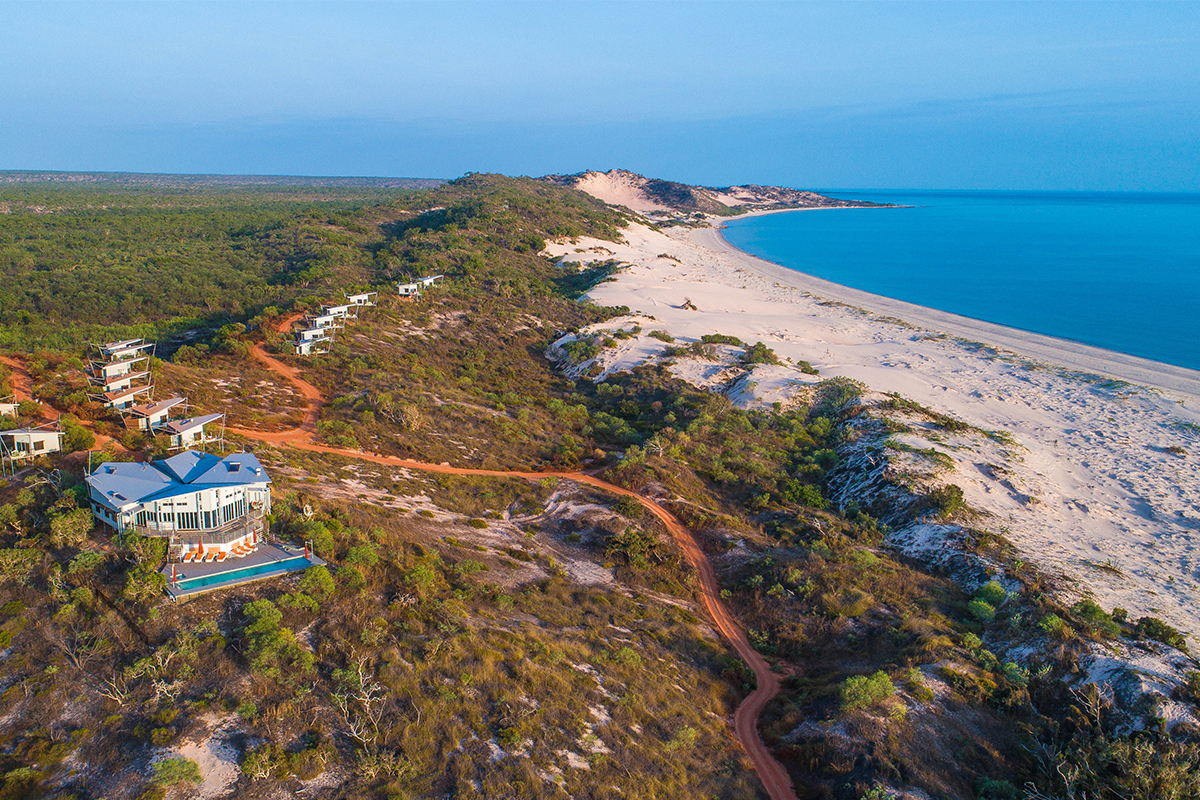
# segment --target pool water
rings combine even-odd
[[[194,578],[182,578],[173,583],[169,583],[168,588],[174,593],[185,592],[195,589],[238,581],[248,578],[290,572],[306,568],[314,563],[309,559],[302,555],[291,558]]]

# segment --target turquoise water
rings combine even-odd
[[[177,592],[184,592],[194,589],[243,579],[249,577],[288,572],[307,567],[312,562],[302,555],[292,558],[190,579],[182,578],[177,583],[169,585],[169,588]]]
[[[724,232],[732,245],[775,263],[854,288],[966,316],[1200,370],[1200,340],[1195,331],[1200,318],[1200,194],[1167,194],[829,191],[833,197],[910,205],[914,208],[805,211],[732,220]]]

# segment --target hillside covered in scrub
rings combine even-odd
[[[714,571],[722,599],[782,684],[758,726],[802,798],[1182,798],[1200,795],[1200,732],[1192,718],[1200,683],[1180,632],[1152,617],[1132,619],[1087,601],[1063,605],[1036,564],[1016,564],[1003,539],[971,540],[976,561],[934,564],[895,547],[887,533],[907,524],[971,524],[960,489],[913,478],[916,464],[939,457],[885,445],[893,433],[995,438],[920,405],[808,369],[811,387],[786,404],[748,406],[680,367],[719,364],[731,381],[782,362],[769,347],[716,332],[680,341],[648,319],[578,299],[622,268],[615,257],[570,264],[544,254],[548,241],[620,241],[630,214],[565,183],[474,174],[430,188],[24,183],[0,186],[0,350],[0,397],[15,392],[24,370],[42,407],[22,405],[20,423],[54,409],[81,432],[71,447],[88,448],[87,434],[111,438],[98,452],[48,457],[0,486],[0,797],[247,797],[763,797],[762,785],[733,733],[733,717],[755,677],[716,631],[693,571],[662,522],[639,503],[558,475],[532,479],[437,474],[354,457],[360,451],[430,464],[528,472],[583,470],[655,501],[688,526]],[[139,335],[162,342],[152,366],[157,387],[246,430],[288,431],[302,423],[307,400],[253,354],[257,345],[294,368],[324,395],[315,440],[337,454],[228,436],[228,449],[251,448],[273,478],[275,536],[312,547],[329,565],[172,604],[161,591],[162,541],[89,530],[81,479],[89,464],[162,455],[163,441],[125,428],[86,393],[86,343]],[[353,288],[378,288],[381,302],[336,339],[328,356],[292,357],[279,323]],[[1173,661],[1185,679],[1167,696],[1077,680],[1096,652]],[[664,347],[663,357],[607,374],[602,353],[650,338]],[[416,302],[389,293],[395,280],[437,274],[447,278]]]

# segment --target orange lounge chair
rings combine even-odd
[[[215,562],[223,562],[229,554],[225,551],[221,551],[216,555]]]

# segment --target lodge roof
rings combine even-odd
[[[253,453],[238,453],[222,458],[211,454],[188,450],[161,461],[149,463],[120,462],[106,463],[85,479],[104,502],[117,509],[179,494],[221,486],[247,485],[272,481]]]

